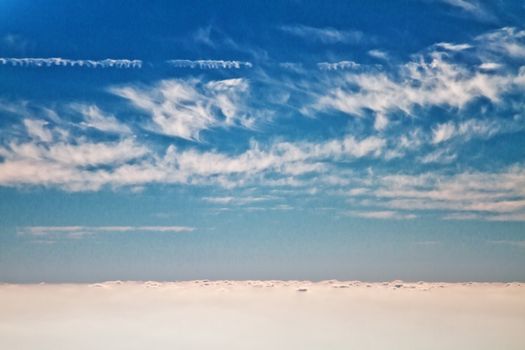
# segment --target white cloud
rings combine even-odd
[[[436,144],[439,143],[446,141],[453,137],[456,131],[456,130],[455,126],[453,122],[448,122],[442,124],[436,125],[438,126],[433,129],[433,134],[432,143]]]
[[[503,67],[503,65],[498,63],[492,62],[484,62],[486,63],[482,63],[479,67],[480,70],[491,71],[497,70]]]
[[[436,210],[449,212],[444,218],[448,220],[466,220],[477,219],[499,221],[521,221],[525,219],[525,168],[517,165],[498,172],[465,172],[453,175],[441,175],[430,173],[425,173],[418,175],[388,175],[374,179],[369,188],[372,195],[363,202],[369,205],[374,203],[389,210],[431,211]]]
[[[354,69],[360,67],[360,64],[357,63],[352,61],[342,61],[338,62],[323,62],[317,63],[317,65],[320,70],[329,71],[337,70]]]
[[[62,141],[55,141],[49,144],[39,144],[32,142],[23,143],[11,142],[6,146],[0,146],[0,156],[4,158],[0,165],[0,184],[7,186],[13,186],[21,184],[51,186],[59,186],[69,190],[95,190],[112,181],[109,173],[98,168],[108,166],[113,167],[141,159],[150,152],[148,148],[135,142],[131,139],[126,139],[115,142],[91,142],[84,140],[79,140],[75,143],[69,143]],[[97,169],[89,169],[93,166]]]
[[[230,155],[213,151],[199,151],[195,149],[179,150],[174,146],[169,146],[164,155],[154,153],[148,148],[130,139],[124,139],[117,142],[84,142],[68,143],[61,141],[43,145],[32,143],[22,143],[12,142],[7,146],[0,148],[0,154],[4,159],[0,166],[0,185],[11,186],[24,184],[29,185],[57,186],[71,191],[88,190],[97,190],[106,185],[117,187],[126,186],[138,186],[153,183],[215,184],[225,187],[240,186],[251,183],[255,183],[278,186],[293,185],[298,181],[293,177],[308,173],[323,173],[328,168],[318,163],[335,160],[346,161],[366,157],[380,157],[385,146],[385,140],[375,137],[359,139],[349,136],[318,143],[308,142],[278,142],[262,148],[255,142],[244,152],[236,155]],[[264,179],[267,174],[275,174],[272,179]]]
[[[167,63],[175,67],[182,68],[189,68],[212,69],[230,69],[251,68],[253,67],[252,63],[248,62],[231,60],[185,60],[178,59],[174,60],[168,60]]]
[[[498,119],[494,118],[495,119],[469,119],[459,122],[450,121],[445,123],[439,124],[434,127],[432,131],[432,144],[439,144],[456,138],[460,138],[464,141],[467,141],[473,138],[490,138],[500,133],[509,132],[515,132],[524,129],[519,120],[518,121],[510,120],[512,121]]]
[[[303,64],[299,62],[280,62],[279,65],[279,67],[292,71],[299,72],[303,70]]]
[[[204,201],[214,204],[229,205],[242,205],[252,203],[267,201],[276,199],[275,197],[269,196],[244,196],[240,197],[226,196],[221,197],[203,197]]]
[[[92,60],[80,59],[76,60],[54,57],[56,58],[0,58],[0,65],[24,66],[31,67],[49,67],[53,66],[99,68],[142,68],[142,60],[116,59]]]
[[[389,54],[384,51],[378,49],[375,49],[368,51],[368,55],[375,58],[382,60],[388,61],[389,59]]]
[[[413,61],[400,66],[395,78],[384,72],[344,73],[338,78],[332,78],[320,92],[317,101],[312,105],[304,109],[305,111],[333,109],[355,116],[364,116],[368,110],[386,116],[390,113],[400,111],[410,115],[415,107],[446,106],[460,109],[470,102],[479,97],[484,97],[495,103],[500,102],[500,97],[503,93],[514,90],[523,83],[525,72],[521,72],[516,75],[504,75],[488,74],[478,71],[472,71],[465,66],[447,61],[444,55],[434,52],[430,61],[425,61],[423,57],[419,57]]]
[[[434,46],[441,48],[445,50],[452,51],[462,51],[473,48],[473,46],[469,44],[455,44],[446,42],[442,42],[437,44]]]
[[[490,54],[490,57],[495,59],[502,58],[502,55],[506,55],[515,58],[525,58],[525,30],[520,30],[513,27],[505,27],[479,36],[475,39],[482,50],[486,51],[486,54]]]
[[[491,14],[481,5],[479,1],[475,0],[439,0],[444,3],[460,9],[467,13],[468,13],[480,20],[487,21],[495,21],[495,17]]]
[[[46,128],[47,123],[46,121],[30,119],[24,119],[23,122],[29,136],[38,141],[47,142],[52,142],[53,136],[50,130]]]
[[[128,100],[136,107],[150,114],[154,125],[154,130],[160,133],[196,141],[200,140],[200,131],[216,127],[229,127],[234,126],[253,127],[255,121],[243,101],[243,96],[248,93],[249,85],[245,79],[239,78],[203,83],[193,79],[185,80],[163,80],[151,86],[129,86],[115,87],[111,89],[113,93]]]
[[[120,122],[114,115],[104,112],[99,108],[95,105],[75,104],[71,106],[83,115],[84,121],[80,124],[85,127],[92,128],[105,132],[109,133],[124,134],[131,134],[131,130],[130,127]]]
[[[397,220],[410,219],[415,219],[417,216],[413,214],[406,214],[394,211],[388,210],[382,211],[352,211],[348,212],[349,215],[363,218],[372,219],[393,219]]]
[[[452,162],[456,160],[457,156],[457,155],[454,151],[449,148],[445,148],[441,149],[438,149],[429,153],[424,156],[420,157],[420,161],[424,164],[432,163],[436,163],[447,164]]]
[[[516,67],[509,59],[525,57],[525,32],[514,28],[503,28],[477,37],[470,44],[438,43],[418,54],[412,56],[409,61],[392,67],[388,70],[370,66],[358,66],[356,62],[347,61],[332,63],[325,62],[318,64],[320,69],[335,71],[329,78],[321,76],[319,80],[309,85],[309,95],[314,97],[312,103],[301,106],[300,111],[310,116],[319,111],[338,111],[353,116],[361,117],[370,116],[375,119],[376,130],[384,130],[394,114],[398,119],[400,112],[406,115],[415,116],[414,112],[438,106],[456,113],[461,113],[481,98],[490,102],[497,107],[502,107],[502,102],[506,95],[522,92],[525,86],[525,68]]]
[[[46,145],[31,143],[10,143],[8,146],[0,147],[0,155],[9,161],[47,161],[51,163],[55,163],[62,164],[66,166],[91,166],[108,164],[113,165],[123,163],[133,159],[139,158],[149,153],[149,149],[142,145],[140,145],[131,139],[126,139],[116,142],[97,142],[81,141],[74,143],[58,142]]]
[[[301,38],[305,40],[321,42],[327,44],[343,43],[348,44],[356,44],[365,40],[365,36],[363,32],[352,30],[340,30],[333,28],[319,28],[301,25],[296,25],[292,26],[284,26],[280,27],[281,30],[287,33]]]
[[[195,227],[181,226],[26,226],[18,229],[17,232],[20,235],[26,235],[30,236],[54,239],[63,237],[72,238],[78,238],[89,235],[108,233],[150,232],[165,233],[178,233],[191,232],[195,230]]]

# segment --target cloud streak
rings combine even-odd
[[[56,66],[61,67],[74,67],[97,68],[142,68],[142,61],[135,59],[110,59],[98,60],[78,59],[78,60],[53,57],[55,58],[0,58],[0,65],[7,65],[25,67],[52,67]]]
[[[338,43],[351,44],[355,44],[360,43],[365,40],[365,36],[363,32],[355,30],[340,30],[328,27],[324,28],[319,28],[302,25],[292,25],[290,26],[281,26],[280,29],[284,32],[291,35],[296,36],[308,41],[320,42],[326,44],[334,44]]]
[[[195,227],[181,226],[26,226],[18,229],[17,234],[24,236],[31,236],[37,238],[46,238],[55,239],[64,237],[71,238],[79,238],[90,235],[109,233],[128,233],[141,232],[164,233],[183,233],[195,231]]]
[[[186,68],[213,69],[232,69],[251,68],[253,67],[252,63],[243,61],[229,60],[189,60],[175,59],[166,61],[169,64],[175,67],[180,68]]]
[[[355,69],[360,67],[361,65],[355,62],[351,61],[340,61],[338,62],[321,62],[317,63],[317,67],[321,70],[326,71],[332,71],[350,69]]]

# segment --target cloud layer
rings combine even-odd
[[[477,36],[467,43],[439,42],[399,63],[392,60],[389,52],[377,48],[365,52],[373,62],[383,61],[384,65],[359,63],[352,60],[315,60],[298,64],[269,62],[254,68],[251,62],[212,60],[172,60],[167,63],[182,68],[215,69],[200,76],[189,75],[109,85],[102,90],[112,102],[105,105],[86,100],[36,106],[30,101],[0,101],[0,110],[13,122],[1,130],[0,155],[0,185],[57,187],[67,191],[92,191],[171,184],[214,187],[220,194],[203,196],[205,202],[218,205],[269,204],[274,190],[291,191],[301,196],[343,201],[338,213],[364,219],[414,219],[428,214],[447,220],[525,221],[525,166],[518,150],[507,157],[483,158],[485,149],[498,149],[494,142],[505,142],[503,136],[521,135],[524,129],[525,51],[525,30],[506,27]],[[13,59],[3,58],[0,64],[31,66],[59,66],[140,68],[142,61],[122,60]],[[356,42],[362,33],[304,26],[283,26],[280,30],[303,39],[325,44]],[[223,194],[224,189],[245,190],[249,188],[255,193]],[[295,206],[280,203],[287,211]],[[490,160],[501,162],[491,167]]]

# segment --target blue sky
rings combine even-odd
[[[262,1],[201,1],[194,3],[166,1],[2,1],[0,14],[0,281],[90,281],[116,279],[239,279],[484,280],[523,280],[525,276],[525,67],[525,4],[521,1],[417,0],[409,1],[283,1],[269,5]]]

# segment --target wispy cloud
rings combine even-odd
[[[368,51],[368,55],[375,58],[382,60],[388,61],[390,57],[389,57],[388,53],[382,50],[377,49],[373,49]]]
[[[358,217],[370,219],[391,219],[400,220],[415,219],[417,216],[414,214],[407,214],[389,210],[382,211],[349,211],[347,215]]]
[[[442,43],[435,44],[436,47],[441,48],[445,50],[459,52],[457,51],[461,51],[473,48],[473,46],[469,44],[457,44],[445,42],[440,42]]]
[[[52,141],[53,136],[50,130],[46,128],[47,122],[43,120],[29,119],[24,119],[23,122],[29,136],[37,141],[48,142]]]
[[[20,235],[25,235],[34,237],[56,239],[65,237],[70,238],[79,238],[90,235],[109,233],[120,233],[143,232],[166,233],[180,233],[191,232],[195,230],[195,227],[181,226],[26,226],[18,229],[17,232]]]
[[[485,21],[494,21],[497,19],[477,0],[440,0],[440,1],[463,11],[471,15],[480,20]]]
[[[495,102],[503,92],[510,89],[514,86],[515,78],[510,76],[500,76],[488,75],[478,72],[469,72],[463,67],[448,63],[438,56],[433,58],[431,62],[422,61],[409,63],[400,69],[401,81],[396,81],[383,72],[375,73],[349,74],[343,77],[344,81],[337,82],[338,87],[335,87],[319,99],[314,107],[318,109],[331,108],[353,115],[362,115],[365,109],[385,114],[395,110],[401,110],[409,115],[415,106],[434,106],[445,105],[460,108],[477,97],[485,97]],[[354,91],[357,85],[358,90]]]
[[[505,56],[509,56],[512,58],[525,58],[525,30],[520,29],[513,27],[505,27],[498,30],[493,31],[480,35],[476,39],[476,41],[481,50],[491,59],[500,60]]]
[[[357,70],[343,71],[339,74],[323,81],[317,86],[311,86],[312,93],[317,94],[317,98],[311,105],[301,108],[304,113],[310,114],[320,111],[338,111],[357,117],[369,116],[371,110],[376,120],[376,128],[382,131],[388,123],[390,114],[402,112],[407,115],[412,115],[414,109],[428,108],[437,106],[461,109],[480,98],[484,98],[495,104],[499,103],[505,94],[519,91],[525,87],[525,70],[508,67],[501,71],[489,71],[467,64],[455,58],[454,54],[437,50],[433,47],[430,51],[413,56],[411,60],[388,71],[380,70]],[[474,59],[490,62],[501,63],[501,52],[517,57],[525,53],[525,40],[518,38],[525,35],[513,28],[490,33],[475,40],[478,44],[472,54]],[[343,68],[355,68],[354,64],[345,62],[341,64],[325,64],[321,67],[327,70],[337,70]],[[497,47],[501,47],[499,60],[496,55]],[[495,35],[498,39],[488,39]],[[447,44],[449,49],[454,44]]]
[[[188,68],[211,69],[230,69],[251,68],[253,67],[252,63],[243,61],[229,60],[191,60],[175,59],[166,61],[169,64],[175,67],[182,68]]]
[[[490,240],[486,243],[497,245],[504,245],[511,246],[519,248],[525,248],[525,240]]]
[[[385,146],[385,140],[377,137],[358,139],[350,136],[339,139],[332,139],[321,142],[277,142],[263,147],[253,142],[248,150],[236,155],[227,154],[214,151],[199,151],[195,149],[179,150],[173,145],[169,146],[164,154],[158,154],[132,139],[126,138],[114,142],[67,140],[54,140],[50,143],[10,141],[8,145],[0,147],[0,156],[4,157],[0,165],[0,185],[11,186],[22,184],[52,186],[58,186],[68,190],[97,190],[106,185],[119,187],[155,183],[217,184],[224,187],[239,186],[244,184],[264,181],[278,185],[289,185],[296,181],[293,177],[309,173],[322,173],[328,168],[322,161],[329,160],[343,160],[348,161],[365,157],[375,158],[381,155]],[[272,180],[263,180],[265,174],[273,174]]]
[[[439,124],[434,127],[433,132],[432,143],[437,144],[444,142],[457,137],[461,137],[467,140],[474,137],[489,138],[503,131],[509,131],[512,129],[518,130],[521,128],[519,124],[511,122],[494,119],[491,120],[487,119],[470,119],[458,123],[451,121]]]
[[[29,40],[18,34],[12,33],[8,33],[1,37],[0,38],[0,44],[9,50],[22,54],[32,46]]]
[[[199,142],[201,131],[216,127],[230,127],[234,126],[249,127],[254,126],[254,120],[247,109],[243,97],[248,93],[249,85],[245,79],[239,78],[204,83],[195,79],[181,80],[164,80],[151,86],[137,86],[133,85],[114,87],[110,91],[117,95],[126,99],[136,107],[150,115],[153,125],[153,130],[163,134]]]
[[[355,30],[340,30],[328,27],[324,28],[319,28],[302,25],[289,25],[287,26],[281,26],[280,29],[284,32],[301,38],[308,41],[315,41],[327,44],[343,43],[346,44],[356,44],[361,42],[366,38],[363,32]]]
[[[448,211],[444,218],[448,220],[470,220],[474,219],[498,221],[525,221],[525,168],[518,166],[514,166],[498,172],[466,172],[453,175],[442,175],[431,173],[426,173],[418,175],[389,175],[378,178],[375,185],[366,195],[368,199],[363,202],[368,205],[374,204],[389,210],[427,211]],[[372,197],[368,193],[373,193]]]
[[[318,69],[326,71],[339,70],[352,69],[359,68],[360,64],[357,63],[352,61],[340,61],[338,62],[323,62],[317,63]]]
[[[0,65],[24,66],[29,67],[49,67],[53,66],[74,67],[99,68],[142,68],[142,60],[118,59],[90,60],[86,59],[68,59],[55,57],[53,58],[0,58]]]
[[[89,105],[87,104],[81,104],[77,103],[72,105],[72,108],[82,114],[84,120],[81,124],[83,127],[96,129],[103,132],[119,134],[131,134],[131,130],[129,126],[119,121],[114,115],[107,113],[103,112],[99,107],[93,104]]]
[[[214,204],[229,205],[241,205],[272,200],[274,200],[277,198],[270,196],[243,196],[239,197],[227,196],[223,196],[221,197],[203,197],[204,201]]]

